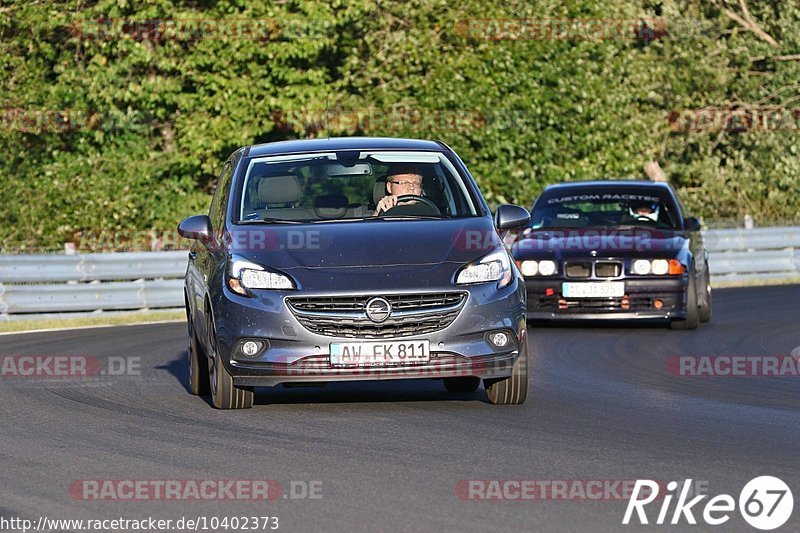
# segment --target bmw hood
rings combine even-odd
[[[517,259],[552,257],[557,259],[576,257],[584,257],[588,254],[611,257],[642,257],[646,256],[673,257],[688,246],[688,239],[682,232],[658,229],[636,228],[564,228],[544,230],[525,230],[512,246],[512,251]]]

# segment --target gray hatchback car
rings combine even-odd
[[[468,169],[452,149],[438,141],[377,138],[337,138],[278,142],[240,148],[224,163],[208,215],[191,216],[180,223],[179,234],[193,240],[184,284],[189,341],[189,387],[193,394],[209,394],[216,408],[250,408],[254,402],[254,386],[315,385],[341,381],[423,378],[441,379],[449,392],[473,392],[483,382],[491,404],[519,404],[525,401],[528,385],[528,349],[524,280],[501,237],[504,231],[526,225],[530,215],[522,206],[500,205],[493,217]]]

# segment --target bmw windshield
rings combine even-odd
[[[680,229],[681,225],[676,205],[668,195],[652,190],[604,190],[595,188],[583,190],[558,191],[550,194],[545,193],[535,202],[529,227],[533,229],[568,228],[632,226],[672,230]]]

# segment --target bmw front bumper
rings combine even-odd
[[[686,289],[688,285],[688,275],[670,278],[656,277],[615,279],[611,281],[622,281],[625,285],[625,293],[623,297],[606,298],[565,298],[562,294],[562,283],[566,282],[599,281],[608,281],[591,279],[579,280],[560,277],[548,278],[527,278],[526,282],[528,303],[527,316],[528,320],[638,319],[648,320],[659,319],[684,319],[686,315]]]

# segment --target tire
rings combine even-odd
[[[210,353],[209,377],[212,405],[218,409],[247,409],[252,407],[254,398],[254,392],[252,387],[238,387],[234,385],[232,377],[225,368],[222,362],[221,356],[217,347],[216,334],[212,318],[209,316],[208,329],[208,345]]]
[[[192,317],[188,306],[186,310],[187,314],[189,340],[188,349],[188,387],[192,395],[207,395],[209,392],[209,383],[208,360],[197,341]]]
[[[449,378],[443,378],[444,385],[448,392],[453,393],[470,393],[476,391],[480,384],[480,378],[476,377],[453,377]]]
[[[710,275],[707,263],[706,264],[703,279],[703,285],[701,288],[701,294],[699,300],[699,320],[701,323],[705,323],[709,322],[712,316],[712,290],[710,280]]]
[[[699,312],[696,285],[696,276],[695,269],[692,267],[689,273],[689,283],[687,288],[686,301],[686,319],[680,320],[675,320],[670,323],[671,329],[682,330],[693,330],[697,328],[699,323]]]
[[[484,380],[484,384],[489,402],[495,405],[515,405],[524,403],[526,399],[529,381],[528,372],[528,350],[527,333],[520,349],[520,354],[513,366],[511,377],[499,379]]]

